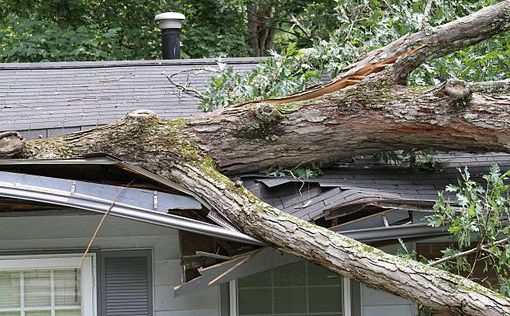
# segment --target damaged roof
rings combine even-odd
[[[483,183],[482,175],[487,172],[492,164],[497,163],[503,171],[510,169],[510,155],[502,153],[473,154],[469,153],[449,152],[451,153],[437,153],[433,156],[440,162],[440,168],[435,170],[421,170],[382,163],[370,157],[357,159],[350,163],[343,163],[324,170],[322,175],[316,178],[303,180],[289,176],[277,177],[261,174],[251,174],[242,176],[242,180],[248,189],[270,204],[292,215],[311,221],[320,221],[333,230],[345,232],[353,230],[406,224],[427,225],[423,218],[431,212],[439,192],[443,192],[448,184],[456,184],[460,175],[458,168],[468,166],[472,179]]]
[[[220,217],[209,217],[208,205],[192,193],[180,187],[179,185],[135,165],[123,162],[109,156],[58,160],[22,160],[0,160],[0,205],[4,205],[2,209],[2,215],[12,212],[19,212],[20,208],[10,206],[29,202],[36,203],[31,207],[25,207],[25,212],[38,211],[42,205],[53,205],[70,209],[88,211],[116,216],[232,241],[258,245],[262,243],[232,227],[226,220]],[[203,218],[196,219],[189,215],[205,213],[208,220]],[[189,214],[184,217],[179,213]]]

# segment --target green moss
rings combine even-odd
[[[410,86],[408,87],[411,92],[414,93],[423,93],[428,91],[433,87],[429,86],[423,86],[413,85],[415,86]]]
[[[74,145],[69,142],[63,137],[54,137],[54,138],[35,140],[26,143],[25,147],[21,155],[23,157],[30,157],[40,159],[63,159],[68,158],[73,156],[75,151],[74,149]]]
[[[263,103],[257,105],[251,109],[252,122],[248,123],[239,130],[238,135],[239,137],[251,139],[263,139],[275,141],[277,136],[281,135],[281,130],[278,123],[284,118],[278,107],[274,105]]]
[[[289,114],[297,111],[301,109],[303,105],[304,104],[298,103],[286,103],[277,106],[279,113],[284,114]]]

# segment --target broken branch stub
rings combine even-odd
[[[22,135],[17,132],[10,131],[6,132],[0,133],[0,158],[10,158],[15,156],[20,153],[23,149],[25,145],[25,141]]]

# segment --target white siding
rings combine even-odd
[[[412,302],[404,298],[382,291],[373,289],[362,284],[361,290],[362,316],[413,316],[417,314],[416,305]]]
[[[173,287],[180,284],[180,256],[178,231],[167,228],[108,216],[93,245],[93,249],[107,250],[144,248],[153,250],[154,316],[214,316],[219,315],[219,288],[215,287],[185,296],[177,298],[173,297]],[[70,249],[84,249],[101,217],[97,215],[63,215],[61,216],[1,217],[0,218],[0,251],[5,252],[21,250],[43,252],[47,250]]]

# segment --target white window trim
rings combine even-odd
[[[238,297],[237,292],[238,294],[237,280],[231,280],[229,284],[229,290],[230,300],[229,298],[230,306],[230,311],[229,315],[232,316],[238,316]]]
[[[231,316],[239,316],[238,295],[238,289],[237,280],[233,280],[229,282],[229,300],[230,304],[229,309],[230,313],[228,314]],[[352,316],[351,303],[351,294],[350,279],[342,277],[343,290],[343,316]]]
[[[13,256],[0,256],[0,270],[4,271],[15,270],[48,269],[74,268],[78,268],[81,260],[81,254],[61,254],[57,255],[35,255]],[[97,301],[96,296],[97,290],[96,264],[96,258],[95,254],[89,254],[84,260],[81,268],[82,302],[81,301],[82,309],[81,315],[86,316],[97,316]]]
[[[351,290],[350,279],[345,277],[342,277],[343,291],[343,298],[344,316],[351,316],[352,312],[351,311]]]

